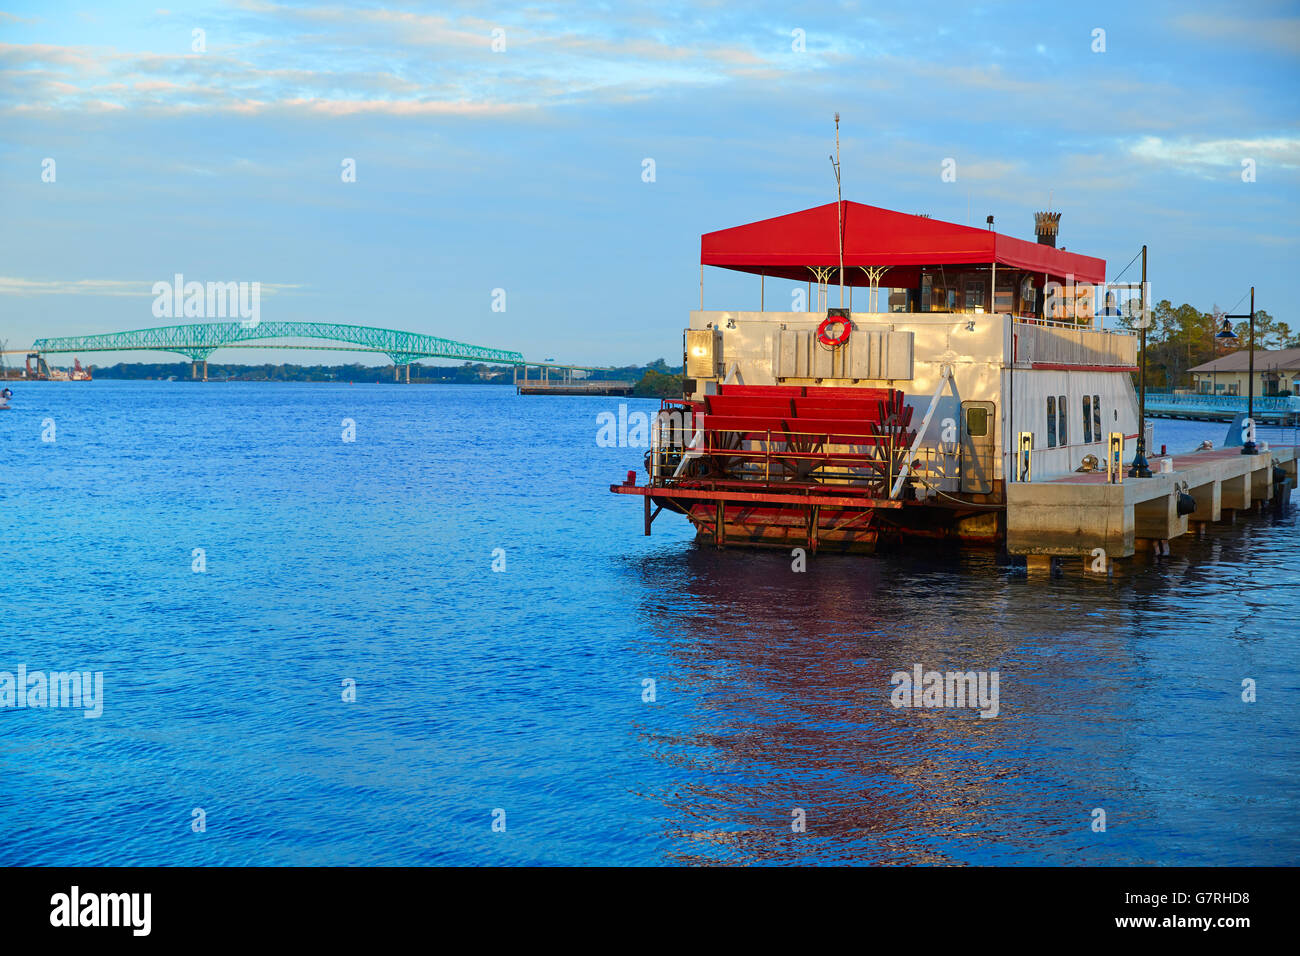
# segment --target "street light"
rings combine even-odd
[[[1246,315],[1237,314],[1224,316],[1223,330],[1217,334],[1217,338],[1237,338],[1231,332],[1230,319],[1249,319],[1248,392],[1248,407],[1243,434],[1242,454],[1257,454],[1257,448],[1254,439],[1253,400],[1254,352],[1254,324],[1255,320],[1254,297],[1254,286],[1250,291],[1250,312]]]
[[[1142,269],[1140,293],[1140,320],[1132,323],[1140,332],[1141,363],[1139,373],[1139,431],[1134,457],[1128,475],[1141,478],[1152,477],[1146,454],[1145,387],[1145,372],[1147,363],[1146,348],[1146,333],[1152,322],[1147,299],[1147,248],[1145,243],[1142,248]],[[1127,305],[1131,321],[1133,300],[1129,298]]]

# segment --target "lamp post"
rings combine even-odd
[[[1147,301],[1147,248],[1145,243],[1142,248],[1142,268],[1140,300],[1140,318],[1136,325],[1140,333],[1141,366],[1139,370],[1139,431],[1134,457],[1129,472],[1129,477],[1152,477],[1146,454],[1145,387],[1146,353],[1146,338],[1151,319]]]
[[[1231,329],[1229,319],[1249,319],[1248,387],[1248,407],[1243,434],[1242,454],[1257,454],[1257,448],[1254,439],[1253,400],[1254,352],[1255,347],[1254,336],[1255,311],[1254,306],[1254,286],[1250,291],[1250,311],[1248,315],[1235,314],[1224,316],[1223,330],[1217,334],[1217,338],[1236,338]]]

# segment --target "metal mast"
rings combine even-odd
[[[844,307],[844,274],[843,251],[842,198],[840,167],[839,123],[840,115],[837,111],[834,115],[836,134],[836,151],[835,156],[831,158],[835,175],[837,187],[837,236],[839,255],[840,297],[840,308]]]

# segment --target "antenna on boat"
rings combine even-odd
[[[842,199],[840,168],[839,124],[840,114],[835,112],[834,117],[836,133],[836,151],[834,157],[830,157],[834,169],[837,187],[837,223],[839,258],[840,292],[840,307],[844,307],[844,275],[843,252]]]

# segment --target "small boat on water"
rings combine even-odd
[[[11,389],[5,387],[0,389],[0,410],[12,410],[8,403],[13,394]]]

